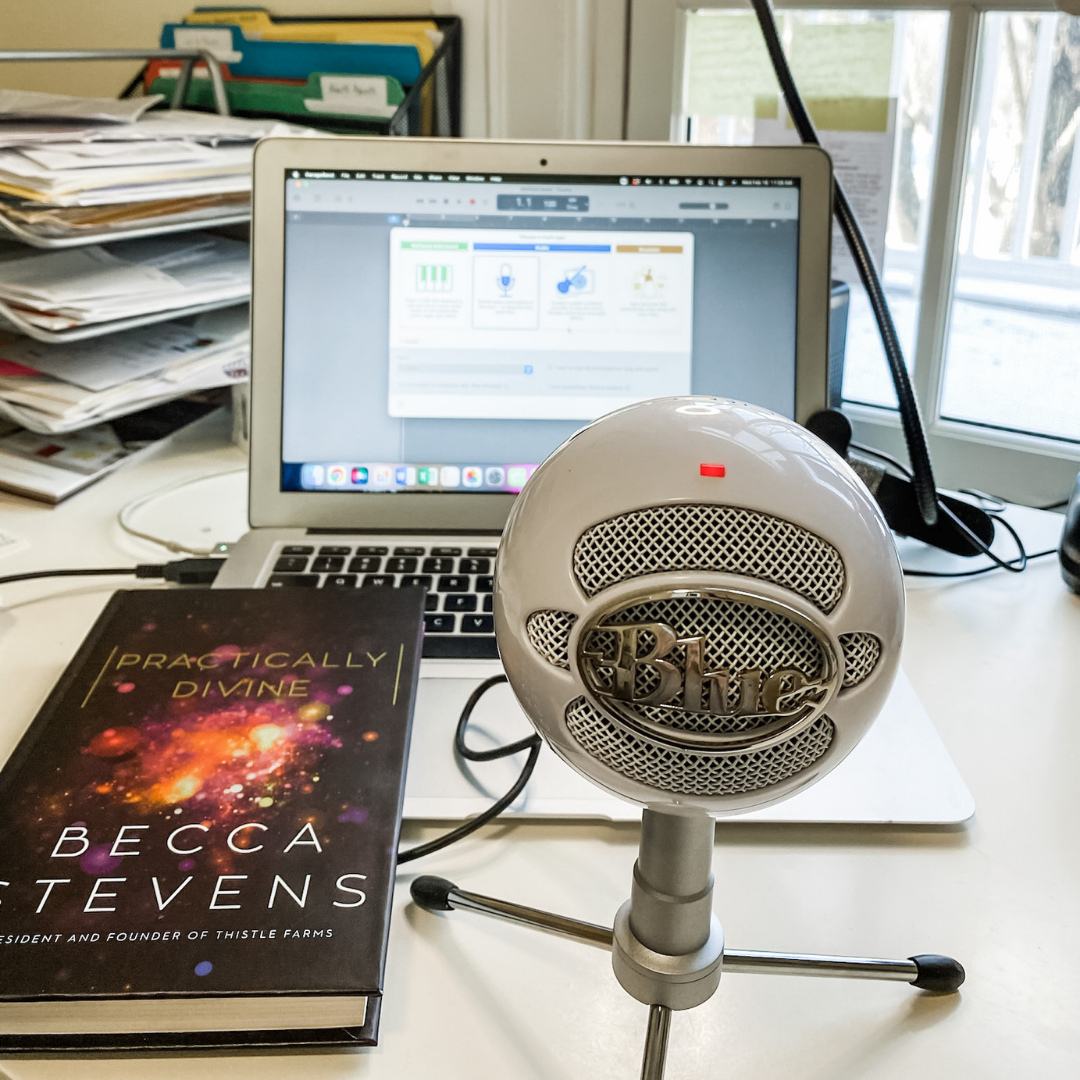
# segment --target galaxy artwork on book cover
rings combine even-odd
[[[198,594],[127,593],[70,669],[0,777],[0,954],[4,961],[0,996],[377,992],[379,988],[417,656],[417,612],[368,603],[236,591]]]

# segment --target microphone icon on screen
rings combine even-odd
[[[517,280],[512,275],[512,269],[509,264],[505,263],[501,265],[499,273],[496,279],[501,296],[508,297]]]

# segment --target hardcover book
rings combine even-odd
[[[422,589],[356,591],[129,591],[116,593],[0,774],[0,1051],[376,1043],[411,715],[419,667]]]

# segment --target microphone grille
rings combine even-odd
[[[566,669],[570,669],[569,642],[571,630],[577,619],[576,615],[563,611],[546,609],[532,612],[526,620],[526,633],[534,649],[551,665]]]
[[[681,749],[630,731],[617,724],[583,697],[578,697],[568,704],[565,715],[567,729],[586,753],[609,768],[630,779],[659,791],[687,796],[716,797],[757,791],[783,781],[808,768],[828,751],[835,733],[834,725],[827,716],[821,716],[809,727],[780,743],[758,751],[718,753]]]
[[[590,527],[578,538],[573,551],[573,571],[582,590],[590,599],[604,589],[622,581],[655,573],[688,570],[727,572],[757,578],[788,588],[828,613],[838,604],[844,589],[845,571],[839,552],[824,539],[782,518],[738,507],[723,505],[682,504],[647,507],[616,516]]]
[[[862,682],[871,674],[881,654],[881,641],[871,633],[857,633],[841,634],[838,639],[844,656],[845,666],[842,688],[849,688]]]

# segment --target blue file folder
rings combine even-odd
[[[331,72],[335,74],[379,75],[390,76],[406,86],[415,83],[423,69],[416,46],[401,44],[266,41],[246,39],[239,26],[169,23],[162,28],[161,48],[193,47],[196,41],[220,55],[221,50],[216,42],[224,43],[224,32],[231,35],[231,57],[226,61],[231,74],[238,77],[306,80],[311,72]],[[177,31],[180,31],[181,42],[177,43]]]

